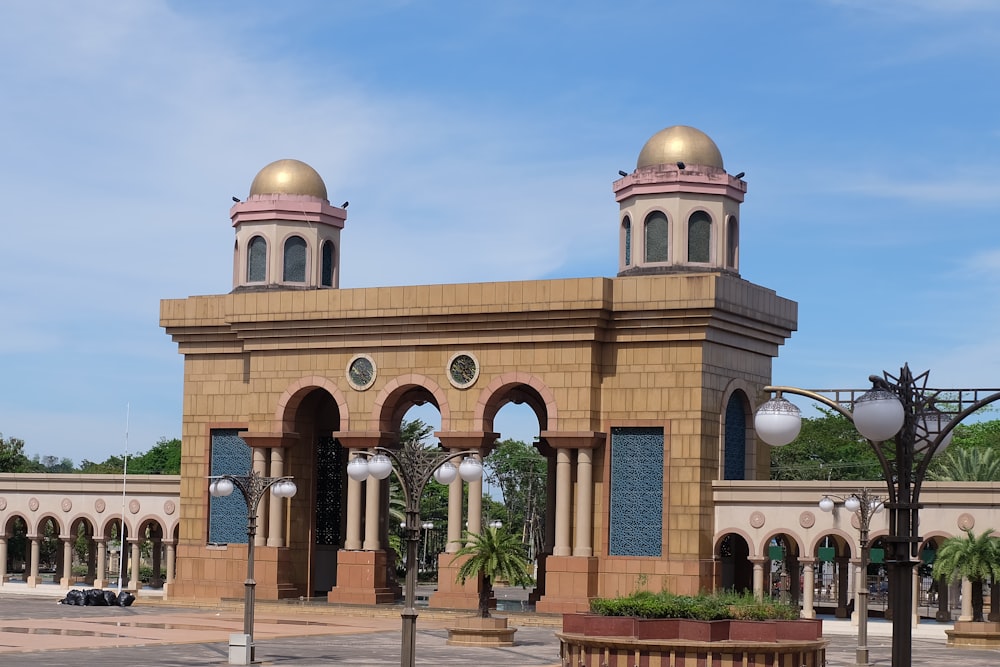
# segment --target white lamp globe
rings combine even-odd
[[[368,462],[363,456],[354,456],[349,462],[347,466],[347,473],[352,480],[359,482],[363,481],[368,477],[369,473]]]
[[[857,497],[852,495],[844,501],[845,507],[848,511],[852,513],[856,512],[860,509],[861,505],[861,501]]]
[[[831,512],[834,507],[834,501],[830,498],[828,496],[824,496],[819,502],[819,507],[822,511],[827,512]]]
[[[858,431],[866,438],[874,442],[882,442],[890,439],[897,434],[904,424],[904,408],[898,398],[889,391],[879,388],[874,388],[863,395],[854,402],[853,415],[854,424]]]
[[[439,483],[443,485],[449,485],[454,481],[458,474],[458,470],[454,464],[450,461],[446,461],[434,470],[434,479]]]
[[[231,495],[234,489],[234,486],[232,481],[226,478],[221,478],[215,481],[215,495],[219,497],[227,496]]]
[[[920,441],[920,445],[916,447],[918,451],[927,447],[935,440],[948,424],[948,420],[946,416],[936,409],[930,408],[922,413],[919,420],[918,437]],[[951,442],[953,431],[948,431],[938,446],[934,453],[937,454],[943,452]]]
[[[373,456],[368,462],[368,470],[371,475],[377,479],[382,480],[387,478],[390,474],[392,470],[392,465],[391,461],[387,455],[379,453]]]
[[[463,459],[459,466],[459,473],[463,480],[470,482],[476,481],[482,478],[483,471],[481,462],[476,457],[468,456]]]
[[[872,500],[873,513],[879,513],[883,511],[884,507],[884,502],[876,500]]]
[[[764,442],[773,447],[783,446],[792,442],[799,434],[801,427],[801,411],[793,404],[782,397],[778,396],[767,401],[759,407],[754,416],[754,426],[757,433]]]

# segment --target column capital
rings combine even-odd
[[[603,446],[606,440],[606,434],[602,432],[598,432],[584,431],[576,432],[542,431],[539,436],[548,446],[554,449],[594,449]]]

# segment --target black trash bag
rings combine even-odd
[[[107,602],[103,590],[92,588],[87,590],[86,590],[84,594],[86,606],[107,606]]]
[[[128,607],[132,605],[135,600],[135,596],[131,593],[127,591],[122,591],[117,597],[117,605],[123,607]]]
[[[85,605],[83,592],[77,589],[74,589],[67,592],[66,597],[59,601],[62,604],[77,606],[81,606]]]
[[[114,591],[108,590],[104,590],[103,595],[105,599],[106,606],[118,606],[118,598]]]

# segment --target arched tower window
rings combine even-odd
[[[321,261],[321,286],[328,287],[333,287],[334,263],[334,243],[328,239],[322,244]]]
[[[726,266],[729,268],[736,268],[738,264],[739,232],[739,224],[736,217],[729,217],[727,225]]]
[[[725,411],[724,450],[724,462],[723,479],[728,480],[746,480],[746,448],[747,412],[745,395],[740,391],[735,391],[730,397]]]
[[[292,236],[287,239],[284,246],[283,267],[283,282],[305,282],[306,268],[306,244],[305,240],[298,236]]]
[[[667,262],[669,258],[668,253],[668,222],[666,216],[661,212],[652,212],[646,219],[645,224],[645,262]]]
[[[262,282],[266,281],[267,275],[267,242],[262,236],[255,236],[250,241],[248,245],[247,278],[247,282]]]
[[[697,211],[690,216],[688,224],[688,262],[708,263],[710,259],[711,225],[711,218],[705,211]]]
[[[626,216],[623,222],[623,230],[624,238],[623,242],[624,246],[624,264],[627,266],[631,265],[631,244],[632,240],[631,235],[631,229],[630,218]]]

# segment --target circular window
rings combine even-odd
[[[466,388],[474,384],[478,377],[479,373],[479,364],[475,357],[468,353],[463,353],[454,354],[448,362],[447,372],[450,383],[457,388]]]
[[[360,354],[354,356],[349,363],[347,369],[347,377],[348,381],[353,388],[359,391],[363,391],[371,387],[376,378],[376,367],[374,362],[371,357],[365,354]]]

